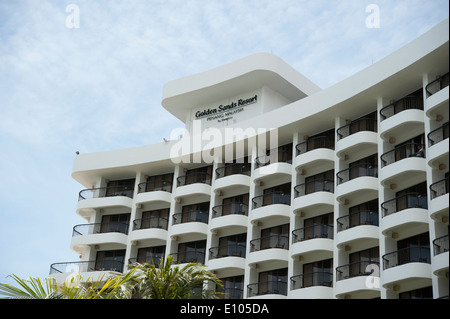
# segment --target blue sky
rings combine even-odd
[[[78,260],[78,255],[70,249],[72,227],[87,222],[75,213],[78,193],[83,187],[70,177],[75,151],[86,153],[140,146],[160,142],[182,124],[161,106],[162,87],[168,81],[210,69],[257,52],[270,52],[279,56],[322,88],[326,88],[361,70],[403,46],[448,17],[449,5],[448,0],[339,0],[303,0],[153,1],[0,0],[0,210],[0,283],[12,282],[4,277],[14,273],[21,277],[47,277],[51,263]],[[377,4],[380,14],[380,28],[367,28],[368,4]],[[66,7],[74,3],[79,9],[79,28],[68,28]]]

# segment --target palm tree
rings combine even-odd
[[[153,299],[188,299],[201,298],[205,299],[218,298],[223,294],[206,286],[210,283],[214,283],[219,290],[224,287],[222,283],[213,273],[203,269],[204,265],[197,263],[189,263],[182,268],[173,264],[173,257],[169,255],[165,261],[162,257],[158,268],[154,263],[136,264],[127,273],[119,275],[113,273],[106,281],[102,275],[95,283],[91,280],[82,281],[81,275],[69,276],[63,284],[58,284],[54,278],[46,278],[44,282],[37,278],[21,279],[15,275],[11,275],[19,287],[7,284],[0,284],[0,299],[128,299],[132,298]]]
[[[213,273],[201,268],[206,267],[199,263],[188,263],[182,268],[177,265],[173,265],[174,261],[173,257],[169,255],[165,261],[162,257],[158,267],[153,263],[136,264],[132,269],[136,271],[133,279],[131,280],[135,282],[134,288],[138,298],[147,299],[217,299],[223,294],[208,286],[213,283],[220,290],[223,286],[222,282]]]
[[[130,279],[133,275],[133,271],[131,271],[122,276],[115,276],[108,278],[105,282],[102,275],[96,282],[89,279],[81,284],[81,275],[70,276],[63,284],[58,284],[54,278],[46,278],[44,283],[38,278],[31,278],[24,280],[13,274],[9,277],[12,277],[18,285],[18,287],[12,285],[0,283],[0,293],[1,299],[122,299],[131,298],[130,290],[127,286]]]

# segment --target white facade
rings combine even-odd
[[[87,189],[81,191],[76,213],[86,219],[86,225],[76,225],[70,248],[80,254],[80,261],[51,265],[51,276],[63,281],[74,270],[93,277],[110,270],[125,271],[129,261],[145,261],[145,257],[172,254],[181,263],[192,260],[202,262],[224,280],[230,297],[257,298],[375,298],[390,299],[414,297],[449,298],[448,228],[449,224],[448,186],[449,158],[448,130],[449,112],[449,23],[447,19],[427,33],[380,61],[330,88],[322,90],[276,56],[264,53],[255,54],[212,70],[167,83],[163,91],[162,105],[186,124],[186,131],[179,131],[167,142],[135,148],[75,156],[72,177]],[[225,164],[246,156],[250,157],[250,163]],[[424,153],[414,154],[420,144],[425,148]]]

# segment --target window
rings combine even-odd
[[[173,176],[174,176],[173,172],[168,174],[164,174],[155,176],[149,176],[146,181],[145,188],[145,192],[158,191],[164,191],[171,192],[172,190]]]
[[[137,261],[139,263],[146,263],[153,264],[153,263],[157,266],[159,266],[161,258],[164,258],[165,246],[156,246],[154,247],[138,248]]]
[[[124,234],[128,234],[129,222],[130,218],[130,214],[129,213],[127,214],[106,215],[102,216],[102,220],[101,224],[100,233],[115,232],[119,232]]]
[[[353,162],[349,164],[349,180],[351,180],[358,177],[364,176],[368,176],[377,177],[378,156],[379,155],[376,154],[369,156],[360,160]]]
[[[219,244],[217,257],[224,257],[228,256],[241,257],[245,257],[246,253],[246,245],[247,235],[246,233],[240,234],[224,237],[219,238]]]
[[[287,183],[282,185],[281,185],[265,189],[264,188],[263,195],[264,193],[263,203],[262,207],[263,206],[274,204],[283,204],[290,205],[290,203],[291,183]]]
[[[405,292],[399,294],[399,299],[433,299],[433,293],[432,288],[431,286],[423,288]]]
[[[349,208],[349,224],[350,222],[349,228],[354,227],[360,225],[372,225],[377,226],[379,225],[378,208],[378,199],[376,199],[371,201],[360,204]]]
[[[212,170],[212,166],[208,166],[204,167],[187,170],[185,176],[181,176],[177,179],[178,181],[178,186],[188,185],[196,183],[200,183],[211,184]]]
[[[421,208],[426,209],[428,208],[427,197],[427,189],[426,182],[425,182],[415,185],[403,190],[396,193],[396,211],[398,212],[405,209],[412,208]]]
[[[372,264],[379,265],[379,247],[374,247],[372,248],[353,253],[349,255],[350,264],[349,275],[351,277],[366,275],[370,275],[371,271],[366,271],[367,266]]]
[[[302,287],[319,286],[324,286],[331,287],[333,282],[332,271],[333,273],[332,266],[332,259],[324,260],[306,264],[303,265],[303,283]]]
[[[334,214],[332,213],[325,214],[304,220],[304,240],[316,238],[333,238],[333,218]]]
[[[121,272],[123,271],[123,267],[125,255],[125,250],[114,250],[110,251],[97,251],[95,270],[102,271],[112,271]]]
[[[411,262],[420,262],[429,263],[431,262],[430,247],[429,236],[429,232],[401,240],[397,241],[398,255],[398,265],[405,264]]]
[[[177,259],[178,263],[196,262],[205,264],[205,258],[206,240],[197,241],[185,243],[179,243],[178,248]]]
[[[190,205],[186,205],[182,207],[181,219],[181,223],[196,222],[208,223],[209,215],[209,207],[210,203],[208,202],[202,202],[204,203],[199,203]],[[174,218],[179,218],[181,214],[175,214]]]
[[[233,214],[238,214],[247,215],[248,211],[249,198],[249,194],[242,194],[244,195],[233,196],[235,197],[224,198],[222,202],[222,216]]]
[[[266,294],[282,294],[287,295],[287,268],[282,268],[284,269],[280,269],[263,272],[259,273],[259,280],[258,293],[259,295]]]
[[[261,230],[261,239],[260,248],[261,250],[266,249],[275,248],[288,249],[289,243],[289,224],[283,224],[285,225],[276,226],[268,228]]]
[[[307,140],[307,151],[309,151],[320,148],[325,148],[334,149],[335,141],[335,131],[336,130],[333,129],[329,130],[311,137]]]
[[[165,208],[167,209],[162,209],[142,212],[142,216],[141,227],[140,229],[155,228],[159,228],[166,229],[166,231],[168,227],[169,209],[170,208]]]
[[[244,276],[234,276],[236,277],[221,278],[224,287],[223,288],[222,292],[226,293],[225,294],[224,298],[227,299],[242,299],[243,297],[244,280]]]
[[[312,176],[306,178],[305,181],[306,188],[305,189],[305,194],[310,194],[315,192],[324,191],[334,192],[334,170],[329,170],[329,171]]]
[[[124,196],[128,197],[133,198],[135,179],[133,178],[134,179],[129,179],[110,181],[107,183],[106,196],[105,194],[106,197],[115,196]]]
[[[238,174],[250,175],[251,169],[251,163],[249,159],[249,157],[244,157],[246,158],[235,159],[231,162],[226,162],[224,166],[220,168],[216,169],[217,177],[218,178],[231,175]]]

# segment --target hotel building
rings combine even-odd
[[[193,261],[203,263],[223,280],[227,298],[372,298],[393,299],[416,298],[449,298],[449,20],[446,19],[422,36],[360,72],[326,89],[321,89],[282,60],[272,54],[258,53],[208,71],[169,82],[163,88],[162,106],[187,125],[160,143],[128,149],[77,155],[74,160],[72,177],[81,184],[76,213],[86,220],[86,224],[74,226],[70,248],[81,256],[79,261],[52,263],[49,276],[62,282],[73,270],[91,278],[110,272],[125,273],[129,264],[157,261],[161,256],[172,255],[179,264]]]

